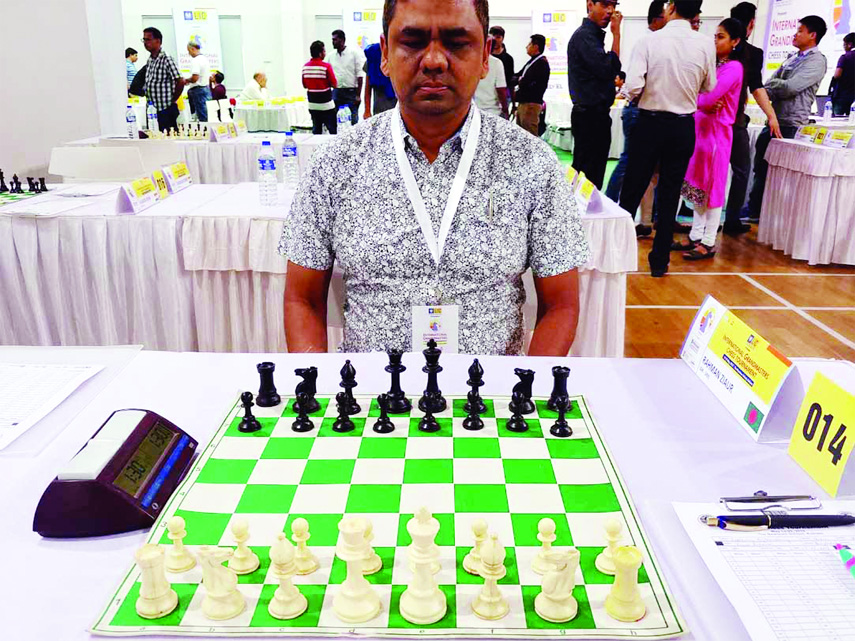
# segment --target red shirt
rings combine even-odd
[[[307,91],[310,109],[329,108],[334,108],[332,101],[332,88],[337,87],[337,80],[331,65],[323,60],[313,58],[302,67],[302,82]]]

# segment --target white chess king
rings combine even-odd
[[[446,595],[438,588],[432,569],[433,564],[438,564],[439,550],[434,541],[439,529],[439,521],[423,506],[407,524],[407,529],[413,541],[408,550],[410,563],[414,568],[414,577],[400,598],[400,614],[409,622],[420,625],[427,625],[437,622],[445,616],[447,609]]]

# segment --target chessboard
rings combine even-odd
[[[447,396],[447,409],[435,414],[440,430],[429,434],[419,430],[420,411],[391,417],[395,430],[380,434],[371,429],[380,411],[376,397],[354,396],[362,409],[352,417],[354,430],[342,433],[333,430],[336,403],[328,396],[317,395],[321,408],[312,415],[313,431],[294,432],[293,395],[274,407],[253,409],[262,429],[249,433],[240,432],[241,406],[237,401],[155,522],[147,542],[170,546],[166,523],[176,514],[186,521],[185,546],[192,552],[202,546],[235,546],[231,524],[238,518],[249,523],[249,547],[260,559],[259,569],[237,579],[247,607],[236,617],[223,621],[208,620],[201,609],[205,591],[199,564],[184,573],[165,573],[178,597],[178,608],[160,619],[142,619],[134,609],[141,587],[141,570],[133,564],[90,630],[95,634],[113,636],[283,636],[448,637],[658,639],[676,637],[687,631],[652,552],[628,492],[599,433],[584,397],[574,396],[566,418],[573,435],[562,439],[549,434],[558,414],[547,408],[547,398],[534,397],[535,412],[526,415],[527,432],[508,431],[510,397],[485,397],[484,428],[474,432],[463,428],[465,397]],[[382,560],[382,570],[366,577],[381,598],[381,614],[363,624],[347,624],[338,619],[331,604],[346,575],[346,563],[336,556],[340,520],[349,515],[367,518],[373,526],[373,547]],[[411,541],[406,524],[424,505],[439,522],[440,571],[434,577],[447,598],[447,614],[432,625],[412,625],[399,614],[400,597],[412,579],[406,553]],[[575,546],[581,555],[573,593],[579,612],[570,622],[555,624],[538,617],[533,605],[544,578],[532,570],[532,561],[543,545],[538,539],[538,523],[546,516],[556,523],[554,547]],[[638,582],[647,612],[641,620],[625,624],[610,617],[603,606],[615,578],[599,571],[594,562],[606,544],[605,523],[616,518],[623,524],[621,545],[635,545],[643,556]],[[267,608],[280,582],[271,568],[270,550],[280,533],[292,534],[292,523],[301,516],[309,522],[308,546],[321,563],[318,571],[292,579],[309,603],[306,612],[293,620],[272,618]],[[485,580],[463,570],[462,561],[473,546],[472,522],[482,518],[505,547],[506,576],[497,583],[510,608],[500,620],[486,621],[474,615],[471,604]]]
[[[33,192],[27,192],[20,194],[15,194],[8,192],[0,192],[0,207],[6,205],[24,200],[37,195],[39,195]]]

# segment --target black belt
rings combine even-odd
[[[640,114],[649,117],[665,119],[672,119],[693,118],[694,113],[688,114],[677,114],[672,112],[662,111],[656,111],[643,109],[639,109]]]
[[[582,112],[609,112],[611,108],[611,104],[595,105],[582,105],[573,103],[573,109]]]

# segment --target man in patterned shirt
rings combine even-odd
[[[555,154],[544,142],[499,117],[481,113],[471,102],[479,81],[488,71],[488,0],[385,0],[382,70],[389,76],[399,99],[399,107],[367,120],[316,150],[301,182],[283,230],[278,250],[288,258],[284,307],[286,339],[291,352],[327,351],[326,300],[334,260],[343,272],[345,288],[343,352],[420,348],[412,345],[413,323],[436,305],[459,315],[459,352],[482,354],[519,354],[524,349],[522,273],[533,268],[538,305],[537,322],[529,350],[532,355],[567,355],[575,334],[579,307],[577,269],[588,261],[589,251],[574,201]]]
[[[156,28],[151,27],[144,29],[143,43],[146,50],[151,54],[147,65],[145,81],[145,93],[148,101],[152,103],[157,111],[158,125],[161,131],[177,128],[177,120],[179,113],[177,102],[182,93],[185,81],[181,76],[173,58],[162,51],[162,33]]]

